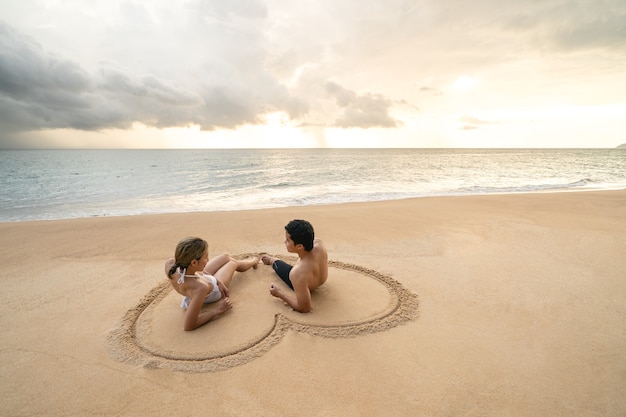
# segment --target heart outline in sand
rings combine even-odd
[[[391,301],[388,308],[373,317],[334,325],[305,323],[299,320],[293,320],[280,312],[275,313],[273,325],[253,340],[230,351],[217,353],[204,352],[187,354],[156,347],[147,342],[138,330],[137,323],[142,315],[148,313],[172,291],[170,283],[166,281],[155,287],[124,315],[119,326],[109,333],[108,342],[111,354],[120,361],[134,363],[149,368],[168,368],[176,371],[191,372],[210,372],[222,370],[247,363],[267,352],[280,341],[287,332],[292,331],[305,333],[310,335],[333,338],[350,337],[383,331],[417,318],[419,304],[417,296],[409,291],[392,278],[379,272],[356,265],[335,261],[329,261],[329,267],[349,270],[373,279],[384,285],[391,296]],[[245,258],[251,254],[242,254],[236,258]]]

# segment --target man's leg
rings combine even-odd
[[[273,268],[277,274],[281,279],[287,285],[293,290],[294,288],[289,278],[289,274],[292,268],[292,266],[281,260],[277,259],[271,264]]]

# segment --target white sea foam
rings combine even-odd
[[[60,150],[0,151],[0,222],[199,211],[224,211],[305,205],[401,199],[410,197],[626,188],[626,150],[614,149],[447,150],[439,149],[300,149],[296,150]]]

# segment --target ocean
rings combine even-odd
[[[400,199],[416,197],[577,190],[626,189],[626,149],[251,149],[209,150],[0,150],[0,222],[8,222],[202,211],[223,211]]]

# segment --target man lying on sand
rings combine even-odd
[[[264,254],[261,259],[264,264],[271,265],[278,275],[292,291],[285,291],[271,282],[270,287],[270,294],[284,301],[295,310],[304,313],[311,311],[312,307],[310,292],[326,282],[328,275],[328,261],[327,252],[322,240],[314,238],[314,229],[308,221],[302,220],[293,220],[285,226],[285,245],[288,252],[298,254],[299,258],[296,264],[292,266],[281,260]]]

